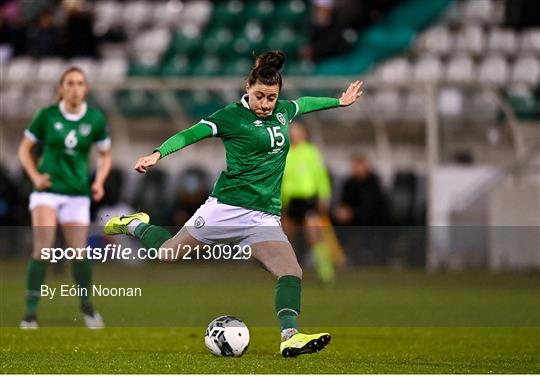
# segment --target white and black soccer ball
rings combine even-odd
[[[220,316],[212,321],[208,326],[205,336],[205,343],[210,352],[214,355],[219,356],[232,356],[237,357],[242,356],[249,346],[250,338],[249,330],[243,321],[232,316]]]

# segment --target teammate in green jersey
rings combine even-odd
[[[26,313],[19,327],[25,329],[34,329],[38,327],[36,312],[42,286],[45,280],[47,261],[42,249],[54,247],[57,224],[61,226],[66,248],[83,248],[87,247],[88,229],[90,218],[90,194],[96,202],[104,197],[104,183],[111,167],[110,139],[107,133],[105,119],[102,113],[96,109],[87,106],[85,99],[88,87],[83,71],[75,67],[71,67],[62,74],[58,87],[58,103],[40,110],[25,131],[18,153],[22,166],[34,184],[34,191],[30,196],[29,208],[31,212],[33,231],[33,250],[26,274]],[[90,262],[83,251],[80,258],[72,263],[74,281],[79,285],[81,292],[90,291],[92,275]],[[87,327],[92,328],[100,328],[104,326],[101,316],[94,309],[87,293],[81,293],[81,310]],[[90,186],[88,161],[91,148],[95,144],[99,151],[99,160],[95,178]],[[33,158],[32,150],[39,142],[42,146],[42,154],[38,164]]]
[[[163,228],[149,224],[149,216],[145,213],[112,217],[103,228],[106,235],[130,234],[140,239],[145,247],[187,251],[198,246],[235,243],[250,246],[254,257],[277,278],[275,305],[281,328],[280,353],[286,357],[315,352],[325,347],[331,339],[328,332],[310,335],[298,333],[297,318],[300,312],[300,302],[302,270],[299,265],[294,251],[282,230],[280,221],[281,201],[281,184],[289,142],[289,123],[295,116],[312,111],[351,105],[361,96],[361,82],[357,81],[351,84],[340,98],[303,97],[294,101],[278,100],[282,85],[280,70],[284,62],[284,54],[278,51],[265,53],[257,58],[246,82],[246,93],[240,101],[229,105],[191,127],[171,137],[152,153],[139,159],[135,166],[136,171],[143,173],[161,159],[174,152],[207,137],[221,137],[226,150],[227,169],[220,175],[209,198],[174,237]],[[184,254],[160,254],[160,258],[166,261],[174,261]]]

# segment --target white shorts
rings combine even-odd
[[[34,192],[30,194],[29,207],[30,211],[39,206],[45,206],[53,208],[56,211],[58,223],[62,224],[67,223],[73,223],[90,224],[90,198],[86,196],[71,196],[46,192]]]
[[[186,223],[185,227],[190,234],[196,239],[204,243],[212,245],[221,244],[239,244],[240,246],[251,245],[258,242],[267,241],[280,241],[289,242],[281,227],[281,222],[279,216],[266,213],[260,211],[242,208],[221,203],[214,197],[209,197],[206,201]]]

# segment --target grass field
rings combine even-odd
[[[294,359],[282,359],[278,353],[278,332],[273,310],[273,279],[254,265],[153,264],[135,268],[119,265],[98,265],[95,269],[95,282],[108,286],[125,286],[142,287],[143,297],[97,297],[93,300],[109,326],[105,330],[91,331],[83,328],[75,297],[63,297],[42,301],[39,314],[41,328],[37,331],[22,331],[16,328],[23,313],[24,263],[1,261],[0,360],[2,373],[540,373],[540,286],[538,274],[508,274],[494,275],[483,273],[430,275],[420,271],[351,270],[341,273],[336,286],[322,287],[308,272],[303,285],[302,326],[306,331],[329,330],[333,336],[332,342],[323,352]],[[244,320],[250,328],[252,340],[248,352],[241,358],[216,358],[208,353],[203,342],[205,324],[220,314],[232,314]],[[49,273],[47,284],[57,287],[62,283],[71,284],[70,271],[67,267],[63,276]]]

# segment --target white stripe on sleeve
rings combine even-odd
[[[218,132],[216,124],[212,122],[201,119],[199,122],[210,126],[212,129],[212,134],[214,137],[216,136]]]
[[[24,136],[30,140],[35,143],[38,143],[39,141],[39,140],[32,132],[27,129],[24,132]]]
[[[296,117],[298,114],[299,110],[299,106],[297,102],[293,100],[291,102],[295,105],[296,109],[296,111],[293,117]]]
[[[99,150],[103,152],[109,150],[111,147],[111,139],[108,137],[104,139],[103,140],[95,142],[95,144],[98,149]]]

